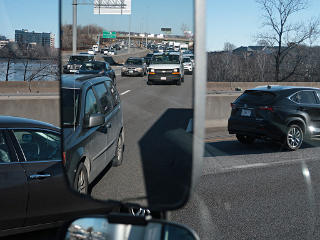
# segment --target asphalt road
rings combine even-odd
[[[98,179],[93,186],[91,195],[95,198],[100,199],[106,199],[123,200],[132,202],[132,199],[146,196],[144,177],[142,166],[142,154],[146,151],[139,146],[139,142],[162,117],[170,110],[192,109],[192,76],[185,76],[185,80],[181,86],[171,85],[147,85],[146,82],[147,77],[125,77],[117,76],[117,88],[121,96],[125,133],[125,149],[123,162],[122,166],[107,168],[104,172]],[[186,129],[189,119],[184,119],[181,128]],[[176,118],[172,118],[173,122],[178,120]]]
[[[185,207],[177,211],[171,212],[170,220],[185,224],[193,229],[199,234],[201,239],[320,239],[320,219],[319,212],[320,200],[319,196],[320,192],[320,163],[319,158],[320,154],[320,142],[316,141],[305,144],[298,151],[290,152],[283,149],[277,143],[258,141],[251,145],[241,145],[233,136],[228,134],[225,128],[216,128],[206,130],[206,148],[202,175],[192,197]]]

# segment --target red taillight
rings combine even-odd
[[[272,111],[273,112],[274,111],[272,107],[268,106],[262,106],[258,108],[261,110]]]
[[[66,164],[66,152],[63,152],[62,155],[63,159],[62,160],[64,167]]]
[[[236,104],[232,103],[231,104],[230,103],[231,107],[233,110],[236,109]]]

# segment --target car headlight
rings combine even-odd
[[[155,71],[155,69],[151,69],[153,68],[149,69],[149,73],[150,72],[154,73]]]
[[[174,71],[175,72],[179,72],[179,68],[175,68]]]
[[[125,71],[128,69],[125,67],[124,67],[120,70]]]
[[[141,68],[136,68],[136,69],[138,72],[142,72],[144,70]]]

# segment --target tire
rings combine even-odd
[[[122,135],[122,133],[120,133],[120,136],[119,136],[116,148],[115,156],[112,161],[112,166],[116,167],[121,165],[123,160],[123,153],[124,145]]]
[[[140,74],[140,77],[144,77],[144,72]]]
[[[245,144],[252,144],[255,140],[255,138],[254,137],[240,134],[236,134],[236,137],[240,143]]]
[[[286,132],[286,134],[284,144],[287,149],[291,151],[294,151],[300,148],[303,142],[304,134],[302,129],[299,125],[293,124],[289,126]]]
[[[74,184],[74,189],[78,192],[82,194],[88,194],[89,190],[89,186],[87,170],[83,162],[81,162],[78,167],[75,177]]]
[[[125,74],[121,73],[121,77],[124,77],[124,75]]]
[[[181,79],[179,79],[176,83],[176,85],[181,85]]]

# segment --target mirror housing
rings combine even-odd
[[[84,128],[90,128],[100,126],[104,124],[105,122],[105,118],[103,114],[98,113],[96,114],[92,114],[85,118],[84,121]]]
[[[69,240],[76,239],[114,239],[129,240],[142,239],[159,240],[172,239],[181,240],[179,239],[188,240],[198,240],[199,238],[194,231],[183,225],[161,220],[152,220],[151,218],[143,217],[138,217],[126,214],[111,214],[107,216],[96,216],[81,218],[77,219],[66,225],[62,233],[61,239]]]

